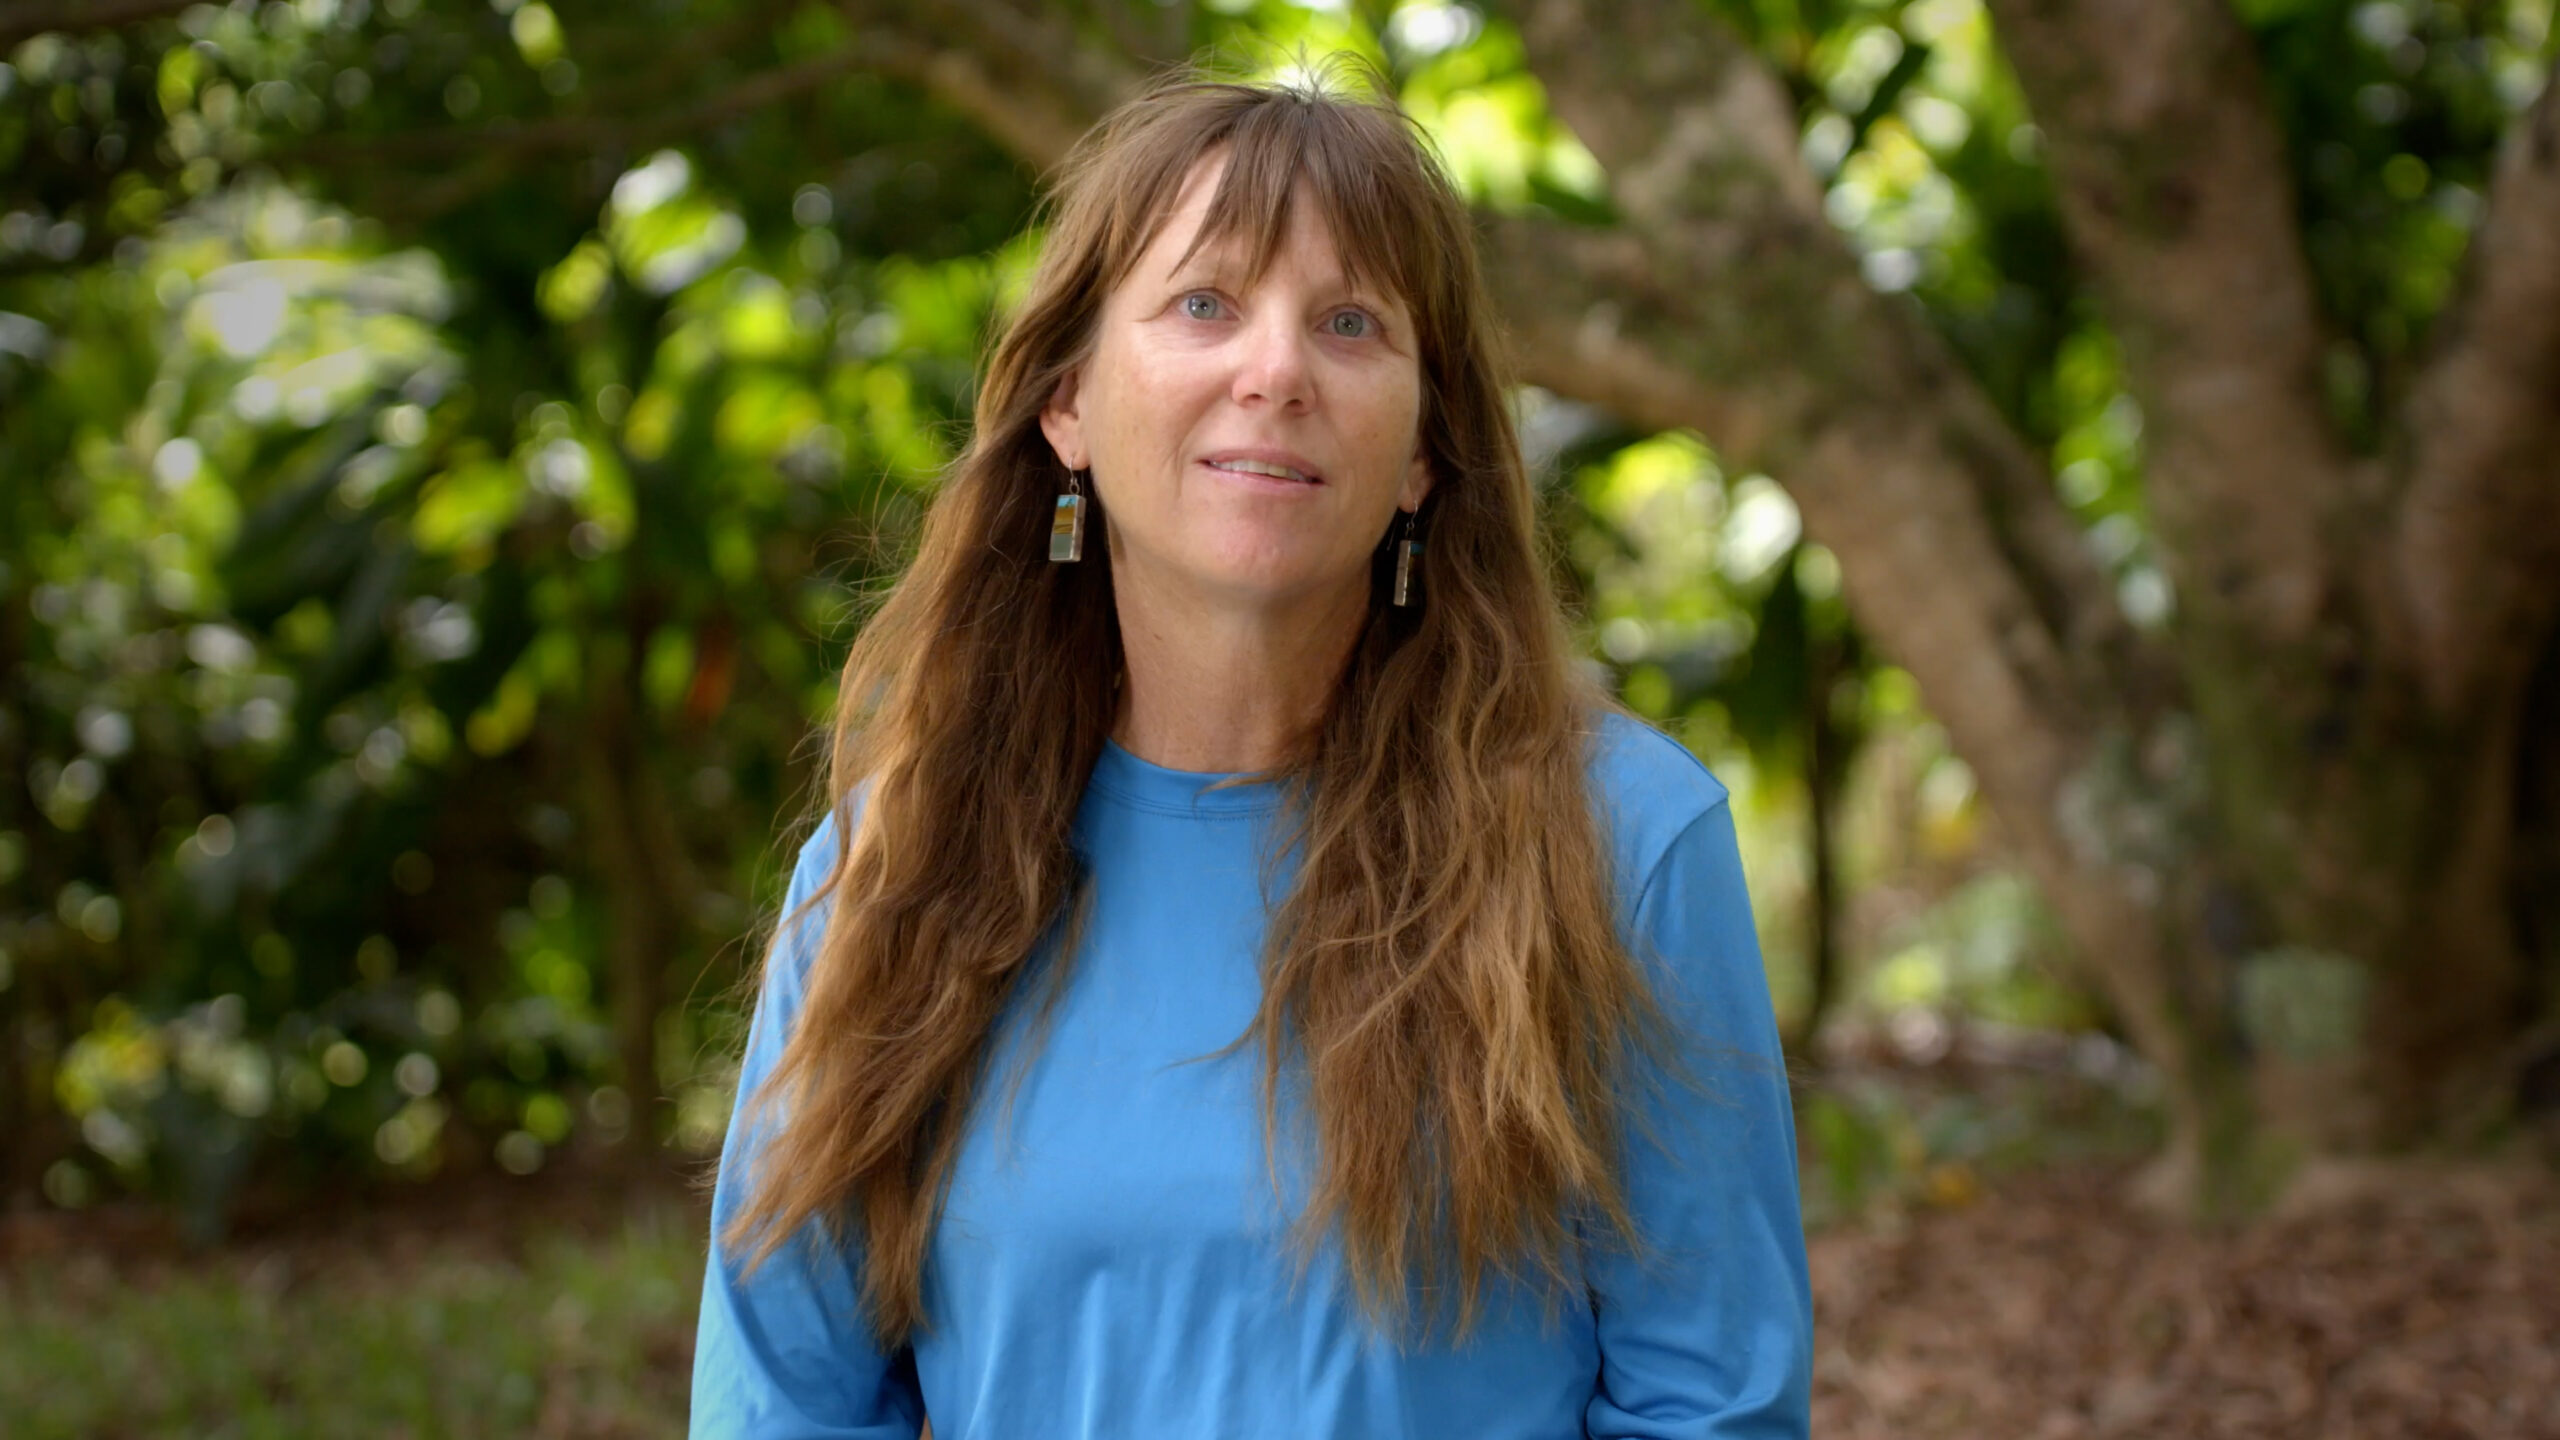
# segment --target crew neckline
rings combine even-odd
[[[1284,781],[1257,781],[1215,789],[1207,788],[1248,772],[1199,772],[1172,769],[1141,759],[1107,736],[1091,775],[1090,785],[1140,807],[1178,814],[1258,814],[1278,809],[1286,796]]]

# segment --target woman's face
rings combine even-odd
[[[1212,153],[1187,178],[1171,217],[1104,305],[1094,352],[1058,389],[1042,414],[1043,431],[1066,466],[1089,469],[1109,522],[1112,564],[1119,583],[1212,603],[1256,608],[1337,598],[1366,584],[1369,558],[1400,510],[1418,508],[1431,480],[1418,438],[1422,379],[1410,315],[1395,297],[1352,288],[1306,185],[1294,195],[1287,235],[1261,280],[1246,289],[1239,244],[1205,248],[1177,268],[1215,190],[1224,156]],[[1301,472],[1307,479],[1246,472],[1235,467],[1256,461]]]

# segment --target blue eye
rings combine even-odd
[[[1335,312],[1329,323],[1333,326],[1332,333],[1341,338],[1361,339],[1374,337],[1378,323],[1368,312],[1357,307],[1349,307]],[[1177,302],[1186,318],[1205,321],[1217,318],[1221,303],[1217,295],[1210,291],[1192,291],[1182,296]],[[1355,318],[1359,323],[1356,329],[1343,329],[1340,322],[1346,316]]]

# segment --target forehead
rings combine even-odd
[[[1167,281],[1189,269],[1207,268],[1222,273],[1239,271],[1256,282],[1284,253],[1320,277],[1339,278],[1397,304],[1403,300],[1388,282],[1386,257],[1341,246],[1340,237],[1349,227],[1327,207],[1319,186],[1303,174],[1292,176],[1283,195],[1277,185],[1228,176],[1225,155],[1214,152],[1194,164],[1132,266],[1134,280]]]

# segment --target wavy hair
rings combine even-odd
[[[1323,1235],[1336,1235],[1357,1304],[1385,1331],[1472,1327],[1491,1275],[1536,1281],[1549,1303],[1576,1291],[1583,1245],[1638,1241],[1623,1192],[1622,1132],[1645,1060],[1667,1056],[1658,1006],[1615,930],[1611,866],[1586,782],[1587,747],[1609,699],[1575,662],[1545,561],[1467,211],[1424,136],[1366,67],[1365,94],[1323,83],[1241,84],[1175,71],[1115,110],[1071,149],[1045,206],[1049,226],[1026,295],[1000,326],[975,399],[974,430],[925,518],[915,558],[854,642],[842,676],[825,793],[847,825],[820,898],[833,897],[798,1023],[752,1105],[784,1111],[725,1239],[753,1268],[811,1220],[837,1242],[860,1241],[864,1318],[888,1346],[925,1326],[921,1271],[1001,1014],[1046,947],[1064,972],[1085,887],[1070,825],[1115,716],[1122,659],[1106,545],[1070,566],[1045,559],[1053,501],[1065,476],[1037,425],[1042,403],[1094,347],[1102,304],[1158,230],[1194,164],[1216,152],[1228,161],[1197,243],[1244,235],[1258,279],[1285,235],[1293,190],[1303,181],[1352,274],[1390,285],[1416,319],[1430,492],[1415,523],[1425,537],[1418,607],[1386,604],[1390,535],[1380,536],[1364,627],[1326,712],[1270,777],[1287,782],[1280,832],[1302,858],[1268,924],[1260,1010],[1234,1047],[1258,1042],[1267,1158],[1284,1066],[1302,1066],[1314,1183],[1293,1231],[1301,1270]]]

